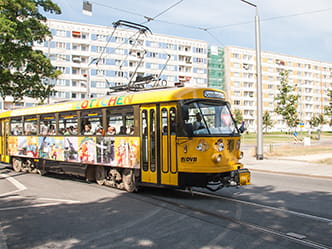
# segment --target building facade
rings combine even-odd
[[[136,76],[157,75],[162,71],[160,78],[167,81],[169,86],[177,82],[181,82],[196,86],[207,86],[207,57],[208,43],[204,41],[194,40],[164,35],[147,33],[143,34],[136,30],[110,27],[55,20],[48,20],[47,24],[52,33],[52,38],[42,43],[34,45],[35,49],[41,50],[50,59],[52,63],[63,74],[56,80],[45,79],[45,84],[51,84],[55,86],[56,93],[50,97],[50,103],[54,102],[104,96],[109,91],[109,87],[128,83],[130,79],[134,80]],[[26,99],[21,103],[13,104],[11,98],[6,98],[1,106],[2,110],[34,105],[35,99]]]
[[[50,59],[52,64],[63,73],[57,80],[45,79],[45,84],[53,84],[56,93],[50,97],[49,103],[103,96],[109,92],[109,87],[125,84],[139,76],[158,75],[171,86],[176,82],[182,82],[186,85],[202,87],[208,86],[226,91],[233,108],[241,111],[249,131],[255,131],[257,118],[256,107],[256,50],[232,46],[227,46],[223,48],[212,46],[208,48],[208,42],[158,34],[143,33],[134,30],[86,24],[55,20],[48,20],[47,24],[52,32],[52,38],[42,43],[34,45],[35,49],[41,50]],[[332,63],[323,62],[269,52],[262,52],[263,111],[269,111],[274,124],[273,130],[286,130],[286,126],[281,117],[274,112],[275,104],[274,99],[278,92],[278,87],[280,83],[280,71],[289,70],[289,83],[296,87],[296,91],[300,96],[298,111],[300,120],[308,130],[309,126],[308,121],[316,114],[323,113],[324,108],[329,102],[326,89],[332,89]],[[13,103],[13,98],[8,97],[0,101],[0,110],[6,110],[31,106],[36,104],[36,100],[27,98],[20,103]]]
[[[211,87],[223,90],[225,89],[225,72],[224,53],[224,49],[216,46],[210,46],[208,52],[208,85]]]
[[[274,99],[279,93],[280,77],[279,73],[284,70],[289,70],[289,83],[296,88],[295,93],[300,95],[298,110],[300,120],[304,125],[305,131],[310,129],[309,121],[313,116],[324,112],[324,107],[329,104],[329,99],[327,95],[327,90],[332,88],[332,63],[324,62],[270,52],[262,52],[262,78],[263,100],[263,112],[268,111],[274,124],[272,130],[282,130],[286,131],[287,127],[281,116],[273,112],[276,105]],[[249,131],[256,131],[257,109],[256,94],[257,90],[256,79],[256,50],[230,46],[224,48],[224,74],[225,90],[231,102],[233,110],[237,109],[241,110],[245,122]],[[327,124],[324,128],[328,129]]]

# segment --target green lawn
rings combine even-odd
[[[280,156],[284,156],[305,155],[312,154],[329,153],[332,155],[332,146],[328,146],[325,144],[320,144],[317,138],[318,134],[316,132],[311,134],[311,146],[304,146],[302,141],[304,137],[310,136],[307,133],[298,135],[298,143],[294,145],[294,137],[292,134],[278,133],[263,134],[264,154],[269,157]],[[256,134],[252,133],[253,134],[242,134],[242,145],[256,145]],[[330,139],[332,144],[332,132],[323,132],[320,134],[320,138],[325,140]],[[332,156],[329,158],[317,162],[328,164],[332,164]],[[254,154],[254,150],[252,153]]]
[[[291,134],[287,134],[279,132],[275,133],[263,134],[263,140],[264,144],[285,143],[294,143],[294,136]],[[256,144],[256,134],[254,133],[250,133],[248,134],[243,134],[242,137],[242,144],[253,145],[251,144]],[[332,132],[323,132],[319,135],[321,139],[331,139],[332,141]],[[309,136],[307,132],[303,132],[302,134],[300,131],[297,138],[299,142],[305,137]],[[311,139],[314,143],[314,141],[318,141],[317,139],[318,135],[317,132],[312,132],[311,135]]]

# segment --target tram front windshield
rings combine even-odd
[[[228,106],[225,102],[217,102],[199,101],[191,102],[187,104],[183,105],[183,110],[185,114],[185,125],[186,129],[189,129],[193,132],[189,132],[194,136],[207,135],[219,136],[217,135],[233,135],[239,132],[235,124]]]

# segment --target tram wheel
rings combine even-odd
[[[104,167],[102,166],[97,166],[96,169],[95,174],[95,178],[98,185],[103,185],[105,183],[106,179],[106,171]]]
[[[19,172],[22,171],[22,161],[20,159],[14,158],[12,160],[12,167],[15,172]]]
[[[137,189],[135,181],[135,175],[133,170],[131,169],[124,169],[122,173],[123,176],[122,176],[124,187],[127,192],[135,192]]]

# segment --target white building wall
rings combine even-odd
[[[324,107],[328,105],[329,101],[327,94],[327,90],[332,88],[332,63],[324,62],[286,55],[268,52],[262,52],[262,73],[263,95],[263,111],[269,111],[274,122],[274,126],[273,130],[286,130],[286,126],[281,117],[274,112],[275,105],[274,98],[279,92],[278,87],[280,83],[279,71],[285,70],[289,70],[289,83],[296,87],[296,91],[300,96],[298,111],[300,120],[305,124],[304,130],[310,130],[309,121],[313,116],[324,112]],[[233,108],[241,110],[250,131],[256,131],[256,123],[257,117],[256,108],[256,61],[255,50],[230,46],[225,47],[225,70],[226,90]],[[330,129],[326,124],[323,129]]]
[[[54,20],[48,20],[47,24],[52,32],[53,37],[48,41],[41,44],[36,44],[35,48],[43,51],[51,60],[53,65],[63,72],[59,79],[51,82],[58,92],[51,98],[51,102],[72,99],[83,99],[88,97],[86,92],[90,91],[92,97],[102,96],[108,93],[109,87],[108,83],[115,85],[128,83],[143,55],[144,57],[137,71],[140,75],[159,74],[169,56],[171,57],[160,78],[167,80],[169,86],[181,81],[193,86],[207,86],[207,42],[157,34],[144,34],[138,35],[137,31],[133,30],[117,28],[115,33],[113,27],[109,27]],[[130,45],[139,37],[134,46]],[[98,64],[94,63],[98,60]]]

